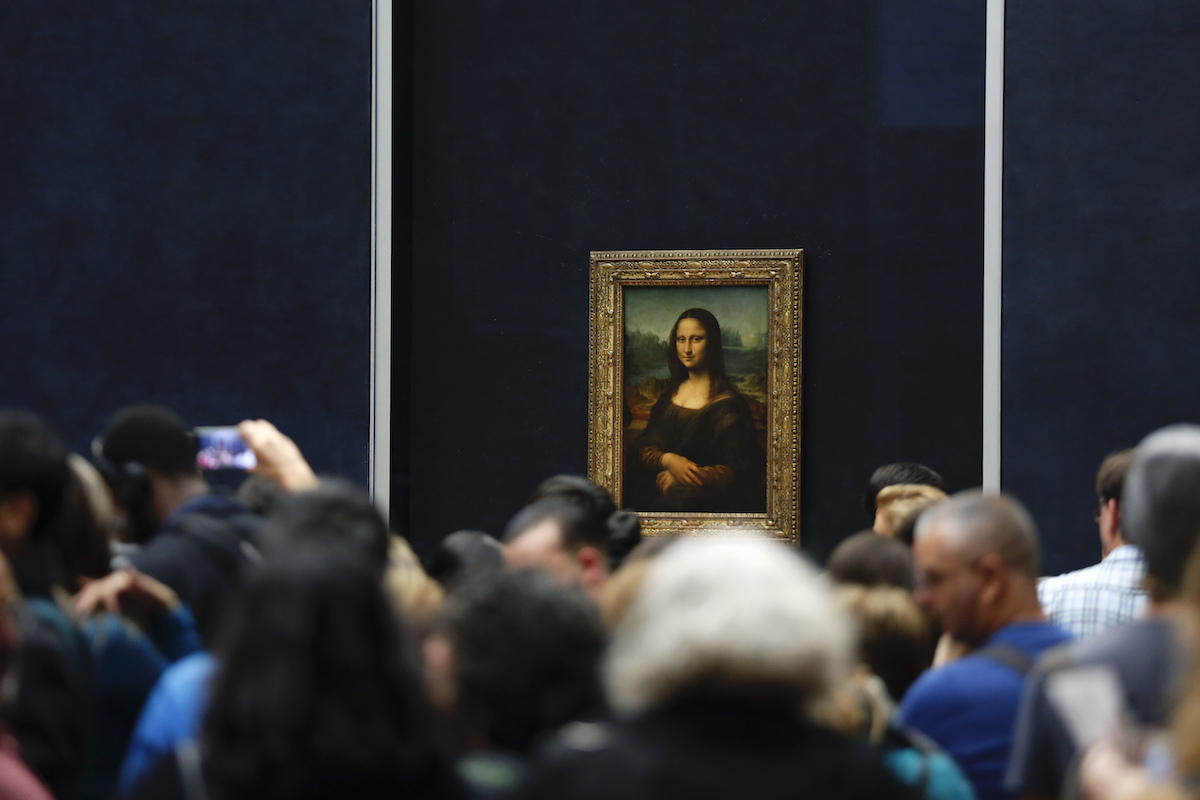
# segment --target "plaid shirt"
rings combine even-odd
[[[1145,562],[1141,552],[1135,545],[1123,545],[1116,548],[1099,564],[1062,575],[1040,579],[1037,588],[1042,609],[1052,622],[1082,638],[1141,617],[1148,602],[1148,595],[1140,584],[1145,572]]]

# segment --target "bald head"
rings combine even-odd
[[[990,554],[997,554],[1010,572],[1035,581],[1040,571],[1040,544],[1035,524],[1026,509],[1012,497],[1004,494],[985,494],[976,490],[960,493],[931,507],[921,517],[914,532],[917,539],[936,527],[940,530],[948,547],[966,562],[972,562]]]
[[[1022,506],[1009,496],[966,492],[930,507],[919,519],[915,533],[914,552],[917,570],[917,586],[913,598],[942,629],[964,643],[979,645],[1004,626],[1014,622],[1044,620],[1037,598],[1036,581],[1039,565],[1039,545],[1033,522]]]

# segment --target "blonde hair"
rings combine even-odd
[[[875,530],[883,535],[891,537],[900,529],[904,522],[924,508],[948,497],[945,492],[935,487],[921,484],[895,484],[881,489],[876,497],[876,515]]]
[[[798,553],[777,542],[746,539],[690,539],[676,542],[650,564],[632,601],[614,632],[605,667],[605,682],[613,710],[625,715],[637,715],[687,693],[708,691],[785,701],[807,710],[824,700],[850,671],[854,637],[853,626],[824,577]]]
[[[403,538],[393,535],[389,544],[388,563],[384,577],[384,586],[396,610],[408,624],[408,628],[419,638],[429,631],[442,606],[444,595],[442,587],[426,574],[414,552]]]

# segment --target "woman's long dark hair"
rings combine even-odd
[[[676,344],[676,338],[679,324],[685,319],[694,319],[704,328],[706,336],[705,365],[710,377],[710,397],[735,391],[725,372],[724,350],[720,325],[712,313],[703,308],[691,308],[682,312],[671,329],[667,350],[668,365],[671,377],[667,390],[669,397],[689,375],[687,368],[680,361]]]
[[[334,786],[355,797],[355,789],[415,779],[437,765],[437,754],[417,666],[376,574],[363,562],[339,551],[311,546],[275,558],[249,579],[231,615],[203,734],[213,775],[219,784],[260,788],[263,798],[300,798],[324,796]]]

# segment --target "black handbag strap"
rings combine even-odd
[[[974,654],[987,658],[1012,670],[1022,677],[1026,676],[1034,664],[1034,658],[1017,646],[1002,642],[996,642],[987,645],[979,650]]]

